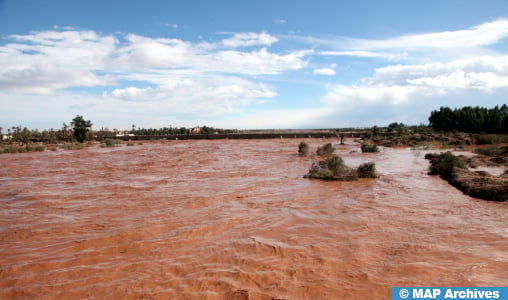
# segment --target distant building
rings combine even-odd
[[[119,132],[114,136],[119,137],[130,136],[134,136],[136,135],[131,133],[125,132]]]

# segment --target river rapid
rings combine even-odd
[[[354,167],[364,162],[374,161],[379,175],[378,179],[364,179],[354,182],[328,182],[303,178],[315,157],[297,157],[299,139],[270,140],[207,140],[155,142],[112,148],[89,147],[85,149],[35,153],[1,154],[0,162],[0,299],[354,299],[390,299],[392,286],[508,286],[508,204],[475,199],[465,195],[438,177],[425,175],[429,164],[424,158],[425,151],[406,148],[382,148],[380,153],[361,153],[358,143],[350,139],[346,145],[339,145],[337,139],[306,139],[312,152],[320,145],[331,141],[347,165]]]

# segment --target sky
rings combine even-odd
[[[33,129],[60,128],[79,114],[94,124],[94,128],[129,129],[132,125],[145,128],[211,126],[221,128],[253,129],[326,128],[385,126],[393,122],[402,122],[410,125],[427,124],[430,112],[444,106],[452,107],[473,106],[494,107],[508,102],[508,0],[349,1],[323,0],[218,0],[214,1],[116,0],[0,0],[0,126],[4,128],[21,125]]]

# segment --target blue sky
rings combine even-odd
[[[478,1],[207,1],[128,1],[0,0],[0,126],[7,128],[18,125],[42,129],[59,128],[79,113],[92,121],[95,128],[130,128],[133,123],[139,127],[190,126],[205,125],[226,128],[314,128],[383,126],[396,121],[411,124],[427,123],[429,113],[441,106],[458,107],[468,105],[492,106],[507,103],[508,75],[508,1]]]

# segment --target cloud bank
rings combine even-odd
[[[383,60],[386,66],[373,68],[370,75],[357,80],[354,84],[327,84],[327,91],[321,102],[329,109],[321,116],[321,120],[330,120],[329,124],[340,121],[342,125],[354,124],[356,119],[362,119],[364,125],[385,124],[392,121],[402,121],[411,123],[426,122],[429,112],[442,106],[452,106],[477,105],[492,106],[506,102],[504,94],[508,89],[508,57],[505,53],[497,51],[491,46],[503,43],[508,36],[508,20],[501,19],[476,26],[464,30],[408,35],[380,40],[371,40],[335,37],[326,38],[296,37],[316,47],[326,49],[316,51],[317,55],[329,57],[355,57],[367,60],[376,60],[379,65]],[[318,71],[326,73],[325,69]]]
[[[128,126],[135,120],[141,126],[166,126],[170,123],[191,126],[210,121],[215,126],[247,128],[326,127],[383,125],[393,121],[412,123],[425,122],[429,112],[442,106],[480,105],[489,106],[506,102],[504,96],[508,90],[508,56],[503,51],[508,35],[508,20],[500,19],[460,30],[412,34],[382,39],[360,39],[352,37],[273,35],[265,31],[231,33],[224,39],[211,42],[144,36],[132,33],[105,34],[100,32],[63,27],[21,35],[10,35],[0,47],[0,87],[1,119],[14,125],[24,123],[26,119],[41,119],[40,124],[53,122],[40,114],[44,107],[50,109],[57,125],[79,113],[106,123],[109,119],[118,126]],[[295,99],[305,105],[296,107],[293,97],[281,92],[282,87],[291,85],[296,88],[304,87],[324,91],[313,99]],[[357,72],[360,65],[362,74],[351,80],[347,74]],[[285,47],[274,47],[282,42]]]
[[[195,43],[179,39],[153,38],[132,34],[105,35],[94,31],[81,31],[69,29],[32,32],[26,35],[10,35],[8,43],[0,47],[0,99],[5,104],[15,95],[47,96],[51,95],[59,97],[70,89],[87,87],[102,88],[103,92],[89,95],[97,107],[116,100],[125,101],[117,105],[136,107],[133,103],[152,103],[146,107],[146,113],[158,113],[165,109],[168,119],[179,114],[200,116],[204,117],[225,112],[231,112],[250,104],[260,103],[277,95],[270,85],[255,80],[252,76],[275,75],[305,67],[308,51],[295,51],[282,54],[271,52],[266,47],[279,40],[265,32],[257,33],[236,33],[231,37],[215,43]],[[239,47],[249,47],[254,49],[235,50]]]

